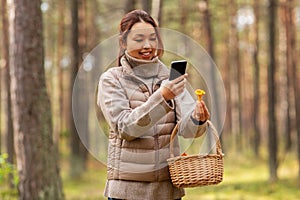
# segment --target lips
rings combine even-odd
[[[140,55],[144,58],[150,58],[152,55],[152,51],[148,51],[146,52],[139,52]]]

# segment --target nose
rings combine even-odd
[[[143,48],[151,48],[151,46],[149,40],[146,40],[143,46]]]

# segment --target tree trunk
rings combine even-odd
[[[293,78],[293,67],[294,61],[293,54],[296,48],[295,45],[295,26],[293,23],[293,15],[295,14],[293,11],[293,1],[287,0],[286,0],[283,5],[283,9],[282,7],[283,13],[283,17],[282,17],[284,25],[285,31],[286,44],[285,55],[286,61],[285,59],[286,71],[286,95],[285,93],[287,103],[286,124],[286,129],[284,133],[285,143],[285,150],[288,151],[291,149],[292,143],[292,138],[291,134],[292,132],[291,113],[293,102],[290,100],[294,98],[293,97],[294,92],[293,91],[293,84],[292,86]]]
[[[125,14],[135,9],[136,0],[127,0],[125,1],[124,10]]]
[[[296,119],[297,145],[298,165],[298,179],[300,182],[300,122],[300,100],[299,102],[300,96],[300,83],[299,79],[300,77],[299,68],[297,68],[297,64],[298,60],[297,59],[299,55],[299,54],[296,47],[297,36],[296,35],[296,7],[295,9],[296,2],[293,0],[289,0],[288,8],[289,8],[288,14],[290,19],[289,30],[290,28],[290,36],[288,41],[291,54],[290,61],[292,73],[293,75],[292,82],[294,94],[294,101],[296,113]]]
[[[242,113],[241,109],[242,105],[241,98],[241,87],[242,89],[241,82],[241,69],[239,47],[239,40],[237,27],[236,20],[235,21],[237,14],[237,6],[235,1],[234,0],[230,0],[230,6],[231,4],[230,13],[230,24],[231,22],[230,34],[229,39],[231,44],[229,49],[230,55],[230,60],[229,62],[231,66],[231,71],[230,71],[232,79],[233,80],[231,86],[231,94],[232,100],[231,98],[232,110],[232,125],[233,133],[235,137],[235,144],[238,151],[242,150],[242,139],[241,135],[242,129]]]
[[[0,154],[2,154],[2,149],[1,151],[2,147],[2,116],[1,118],[2,114],[2,103],[0,100]],[[2,81],[2,72],[0,68],[0,84]],[[1,87],[2,83],[0,86],[0,98],[2,98],[2,91]]]
[[[278,87],[278,94],[285,94],[278,98],[277,106],[281,108],[280,110],[283,110],[277,119],[278,123],[277,128],[278,126],[279,140],[285,141],[285,145],[291,136],[290,128],[291,130],[290,121],[290,109],[291,103],[290,98],[292,98],[291,90],[289,88],[289,84],[290,80],[288,78],[288,72],[290,67],[287,62],[289,56],[287,55],[288,47],[287,48],[288,42],[288,38],[287,33],[290,32],[286,28],[288,21],[286,14],[287,6],[285,2],[281,1],[278,7],[278,62],[277,67],[278,65],[277,73],[283,75],[280,78],[280,87]],[[285,150],[289,150],[286,145]]]
[[[199,8],[202,13],[203,17],[203,27],[204,35],[206,43],[206,48],[208,52],[213,61],[215,59],[214,44],[213,32],[212,28],[211,17],[211,13],[209,9],[209,2],[208,0],[204,0],[199,3]],[[210,77],[211,78],[212,88],[216,88],[212,92],[212,96],[215,100],[216,104],[212,106],[216,109],[216,113],[219,113],[220,111],[218,100],[217,88],[218,88],[216,84],[216,77],[215,70],[214,66],[211,66]],[[215,124],[218,129],[221,130],[221,121],[220,117],[216,116],[212,116],[217,118],[216,119],[216,124]]]
[[[83,129],[78,131],[81,131],[80,138],[77,136],[79,139],[78,144],[80,151],[80,153],[83,163],[82,162],[83,169],[86,169],[86,165],[88,156],[88,152],[86,148],[83,144],[81,140],[87,141],[86,142],[86,144],[89,145],[88,141],[89,141],[88,135],[88,127],[89,109],[88,90],[85,88],[89,87],[87,86],[85,81],[82,81],[82,84],[80,89],[83,91],[80,93],[85,95],[76,97],[74,98],[79,101],[79,107],[81,115],[80,116],[80,121],[85,125],[80,127]],[[88,13],[87,8],[87,1],[78,1],[80,2],[79,7],[79,34],[78,38],[79,50],[79,66],[76,68],[79,69],[82,62],[84,58],[84,56],[87,52],[88,46],[87,41],[89,40],[88,35],[88,31],[93,29],[88,28],[88,21],[89,21],[87,13]],[[80,76],[76,78],[80,79]]]
[[[253,70],[254,78],[254,88],[253,86],[254,92],[253,90],[254,97],[253,106],[254,110],[253,113],[254,133],[254,138],[253,142],[254,146],[254,152],[257,157],[259,156],[259,151],[261,138],[259,125],[260,107],[259,109],[260,101],[260,70],[258,58],[259,52],[259,31],[258,27],[260,18],[259,15],[260,15],[259,8],[259,0],[255,0],[254,5],[254,9],[255,21],[253,29],[253,39],[254,45],[253,60],[254,66]]]
[[[238,116],[238,124],[239,126],[238,131],[239,129],[238,136],[238,141],[239,150],[242,150],[243,146],[243,138],[244,138],[243,134],[244,130],[243,123],[243,98],[242,91],[243,87],[242,80],[243,75],[242,72],[242,66],[240,57],[239,42],[239,35],[237,30],[235,27],[235,35],[234,35],[236,43],[236,51],[234,54],[234,55],[236,62],[236,68],[235,70],[237,74],[236,78],[237,82],[237,92],[238,96],[237,100]]]
[[[1,62],[0,65],[0,156],[2,152],[2,87],[3,83],[2,82],[2,77]],[[3,10],[1,10],[1,13],[3,13]]]
[[[13,129],[12,112],[10,85],[10,80],[11,82],[9,70],[10,72],[9,57],[9,31],[8,33],[9,27],[8,22],[7,11],[7,7],[6,0],[2,0],[1,9],[2,7],[2,12],[3,40],[3,56],[5,60],[5,67],[4,65],[5,73],[5,81],[6,103],[6,108],[5,112],[6,120],[6,151],[8,154],[8,160],[7,158],[8,163],[13,164],[14,162],[14,144]],[[11,173],[9,176],[9,184],[12,189],[13,186],[13,178]]]
[[[230,88],[231,88],[232,83],[232,79],[231,75],[233,75],[230,73],[232,69],[231,68],[229,57],[229,52],[227,51],[225,51],[223,57],[224,55],[224,72],[223,70],[224,78],[224,84],[226,92],[226,115],[225,119],[226,119],[224,126],[223,133],[227,134],[226,135],[226,137],[231,136],[230,134],[232,133],[232,106],[231,102],[232,96]],[[229,39],[229,32],[224,33],[226,34],[226,41],[223,42],[226,44],[226,49],[229,49],[230,44],[229,43],[227,39],[228,37]],[[224,134],[221,135],[224,137]],[[223,144],[223,148],[224,150],[224,146]]]
[[[12,24],[11,44],[12,50],[10,53],[11,57],[11,72],[11,88],[13,116],[13,123],[16,136],[14,141],[16,150],[17,164],[19,176],[19,190],[20,194],[19,199],[25,200],[40,199],[50,200],[57,199],[64,199],[59,171],[56,146],[53,144],[51,120],[51,111],[49,98],[47,92],[45,81],[43,37],[42,14],[40,8],[41,4],[40,0],[14,0],[11,8],[14,15],[10,15]]]
[[[78,136],[74,122],[72,111],[72,92],[73,86],[76,76],[78,70],[79,60],[79,50],[78,37],[79,33],[78,28],[78,0],[71,0],[71,9],[72,21],[71,28],[72,26],[71,33],[71,39],[72,55],[71,66],[70,85],[69,92],[70,90],[69,101],[69,123],[68,127],[70,134],[70,150],[71,148],[70,157],[70,170],[70,175],[72,176],[76,176],[81,173],[82,169],[79,164],[74,163],[76,158],[78,159],[80,158],[79,151],[79,146],[77,145],[79,140]],[[82,163],[81,160],[80,163]]]
[[[227,28],[225,29],[229,31],[224,32],[224,35],[222,43],[224,43],[224,48],[222,58],[223,56],[224,62],[224,68],[222,71],[224,83],[226,94],[226,113],[224,127],[222,136],[224,137],[224,133],[226,135],[225,137],[229,137],[232,136],[232,110],[231,106],[232,106],[231,102],[232,96],[230,88],[231,88],[232,82],[231,72],[231,68],[229,54],[230,44],[231,46],[230,40],[227,38],[230,38],[230,28],[228,28],[229,23],[226,20],[226,25],[224,24]],[[229,16],[228,9],[224,15],[227,19],[231,18]],[[227,0],[223,2],[229,5],[229,0]],[[223,149],[226,148],[225,144],[224,146],[223,144]]]
[[[85,33],[82,33],[86,30],[84,28],[82,29],[84,22],[85,15],[85,11],[84,1],[73,0],[71,9],[72,17],[72,50],[72,61],[70,87],[70,99],[69,106],[70,112],[69,123],[69,127],[71,139],[70,145],[71,149],[71,157],[70,155],[71,163],[71,167],[70,176],[75,177],[80,176],[83,171],[86,167],[87,151],[81,141],[76,128],[74,122],[72,111],[72,103],[74,108],[75,109],[82,109],[82,120],[87,120],[88,114],[88,109],[83,105],[88,106],[88,101],[86,100],[87,96],[77,97],[72,97],[72,91],[83,53],[83,47],[86,43]],[[82,122],[86,125],[87,123]],[[87,131],[86,129],[82,131]]]
[[[2,92],[4,88],[2,86],[6,84],[4,83],[3,82],[3,77],[2,66],[5,69],[7,65],[7,63],[2,64],[0,61],[0,156],[2,152],[2,115]],[[3,39],[4,41],[5,33],[5,24],[6,6],[6,0],[1,0],[1,5],[0,9],[1,13],[2,21],[1,27],[2,26]],[[4,49],[3,56],[3,57],[5,60],[5,62],[7,62],[5,54],[6,54],[5,49],[5,43],[3,43],[2,49]],[[0,53],[2,53],[1,50]]]
[[[149,13],[151,12],[151,0],[141,0],[142,5],[142,9]]]
[[[89,50],[95,47],[96,44],[97,46],[99,42],[101,37],[101,32],[99,29],[99,24],[98,26],[97,21],[95,18],[100,15],[101,15],[100,13],[98,0],[87,1],[88,5],[88,16],[86,17],[87,25],[87,35],[86,33],[87,42],[86,46],[88,46],[84,49]],[[95,65],[98,66],[100,65]],[[98,60],[97,58],[96,60]]]
[[[54,76],[52,79],[54,87],[53,92],[53,99],[54,103],[52,104],[54,108],[53,109],[53,115],[56,119],[55,124],[53,121],[54,138],[54,142],[59,145],[59,138],[61,133],[62,133],[64,125],[63,104],[63,99],[64,95],[63,90],[63,71],[61,66],[60,63],[63,58],[64,52],[64,46],[65,36],[64,38],[65,26],[64,18],[65,10],[65,0],[58,0],[57,5],[58,3],[58,16],[59,22],[58,20],[57,37],[56,47],[55,60],[55,74],[52,75]]]
[[[277,151],[278,141],[277,143],[277,138],[276,115],[276,87],[275,80],[276,64],[275,60],[276,46],[276,18],[277,20],[276,14],[276,10],[277,0],[270,0],[268,9],[269,19],[268,27],[269,33],[268,32],[269,38],[269,47],[268,70],[268,107],[269,135],[268,147],[269,155],[269,170],[270,176],[269,178],[271,182],[277,181],[277,170],[278,166]]]
[[[180,11],[179,9],[180,16],[180,20],[179,22],[181,26],[181,32],[184,34],[188,33],[187,32],[187,27],[186,29],[188,14],[189,16],[188,12],[187,5],[185,0],[179,0],[179,5]]]
[[[152,11],[151,16],[156,20],[160,27],[162,26],[162,6],[163,2],[160,0],[152,0]]]

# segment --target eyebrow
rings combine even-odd
[[[135,36],[144,37],[146,35],[142,34],[135,34]],[[156,37],[156,33],[151,33],[150,36],[154,36],[155,35]]]

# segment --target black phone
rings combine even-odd
[[[184,75],[186,70],[187,62],[186,60],[179,60],[177,61],[172,61],[171,64],[171,68],[170,73],[169,80],[173,80],[177,78],[182,75]]]

